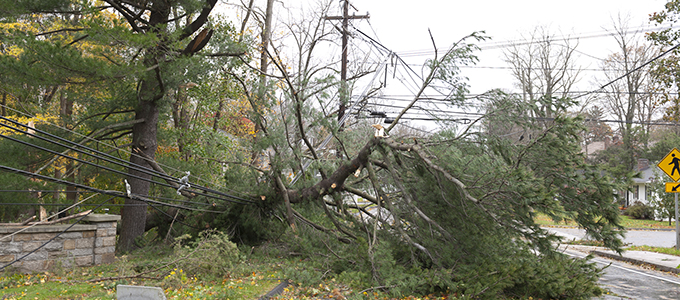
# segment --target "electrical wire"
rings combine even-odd
[[[65,148],[71,149],[74,151],[121,166],[126,167],[145,174],[160,177],[166,179],[170,179],[179,184],[180,180],[162,173],[133,164],[110,155],[88,147],[51,134],[41,130],[28,127],[28,126],[2,116],[0,116],[0,119],[26,128],[71,144],[74,146],[70,147],[60,143],[26,131],[8,125],[0,122],[1,125],[22,133],[29,135]],[[141,180],[172,188],[175,189],[172,185],[165,183],[156,181],[106,167],[101,165],[76,158],[48,149],[4,135],[0,135],[4,138],[42,150],[86,164],[92,165],[116,173]],[[192,187],[208,192],[231,198],[237,200],[245,202],[255,203],[255,201],[245,199],[217,191],[198,185],[192,184]],[[202,193],[201,195],[212,198],[221,200],[234,202],[234,201]],[[80,147],[98,154],[96,155],[74,148]]]
[[[127,197],[127,194],[122,192],[110,190],[105,190],[89,186],[47,176],[6,166],[0,164],[0,170],[3,170],[27,176],[41,179],[65,185],[70,185],[79,188],[99,193],[123,198],[127,198],[144,202],[182,209],[194,211],[199,211],[215,213],[222,213],[217,211],[198,209],[186,207],[184,206],[157,201],[144,197],[133,194],[129,197]]]
[[[90,137],[74,131],[49,122],[44,122],[47,124],[54,127],[83,138],[86,140],[93,141],[98,144],[123,152],[129,155],[133,155],[133,153],[125,149],[110,145],[101,141],[94,139]],[[23,115],[27,117],[34,118],[35,116],[26,113],[15,109],[4,104],[0,104],[0,107],[3,107],[21,115]],[[181,173],[185,172],[176,168],[157,162],[159,166],[161,166],[167,169],[175,171]],[[191,176],[202,182],[210,183],[210,182],[198,176],[193,175]],[[113,157],[115,159],[119,158]]]

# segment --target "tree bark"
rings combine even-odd
[[[314,199],[318,199],[323,196],[333,193],[334,191],[341,190],[347,177],[354,173],[358,168],[367,164],[370,155],[374,147],[380,143],[380,138],[373,138],[362,148],[354,159],[348,163],[342,165],[333,173],[329,177],[310,187],[300,190],[288,190],[287,194],[291,203],[298,203]]]
[[[157,126],[159,114],[158,102],[165,94],[166,90],[161,73],[159,63],[165,61],[167,55],[172,49],[168,45],[173,42],[169,40],[165,25],[169,21],[172,7],[177,3],[166,1],[154,1],[151,7],[148,22],[149,33],[157,34],[160,43],[146,50],[147,55],[143,61],[148,71],[143,76],[139,84],[138,95],[138,103],[135,109],[135,120],[140,120],[139,123],[134,124],[132,132],[132,153],[139,151],[144,154],[147,158],[154,159],[157,148]],[[151,175],[130,169],[128,173],[139,178],[128,177],[132,196],[127,198],[121,212],[121,230],[119,238],[117,251],[126,252],[134,249],[134,240],[142,235],[145,230],[147,211],[147,203],[135,199],[135,195],[147,196],[149,191]],[[207,0],[200,14],[182,30],[178,40],[186,39],[204,25],[217,0]],[[130,164],[150,169],[151,167],[145,158],[139,155],[131,154],[130,159]],[[137,26],[134,20],[128,19],[133,30],[141,32],[141,28]],[[128,16],[127,11],[118,9],[123,14]]]

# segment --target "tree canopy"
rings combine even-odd
[[[3,122],[12,133],[1,131],[0,146],[13,154],[0,160],[11,182],[31,182],[61,193],[60,186],[67,185],[80,193],[97,192],[99,202],[113,195],[123,217],[118,247],[121,252],[135,249],[135,240],[153,227],[161,236],[217,228],[229,233],[233,240],[276,255],[329,253],[313,261],[316,266],[339,278],[355,277],[357,285],[383,288],[394,294],[444,292],[490,299],[529,296],[556,299],[586,299],[601,292],[595,281],[600,271],[584,261],[572,261],[556,251],[557,238],[533,221],[539,213],[555,219],[573,218],[592,236],[614,250],[621,250],[619,215],[614,191],[622,187],[605,172],[588,163],[581,149],[585,120],[567,113],[577,102],[555,94],[569,89],[547,88],[548,94],[522,98],[495,89],[475,99],[466,98],[468,83],[460,67],[477,63],[476,44],[486,39],[483,33],[472,33],[425,63],[416,93],[389,124],[371,116],[370,98],[380,92],[389,63],[401,58],[385,50],[382,62],[371,67],[352,66],[346,83],[339,79],[338,63],[329,61],[322,46],[333,42],[335,27],[324,18],[331,7],[330,2],[284,26],[287,37],[271,34],[272,0],[264,10],[244,4],[241,28],[218,17],[215,1],[0,1],[0,92],[3,98]],[[428,91],[435,90],[445,95],[445,109],[482,107],[476,119],[464,124],[440,120],[443,130],[420,136],[398,133],[407,112],[417,106]],[[22,116],[47,114],[61,121],[36,125],[37,134],[29,134]],[[337,120],[339,99],[353,99],[346,116]],[[364,90],[358,98],[344,98],[351,91]],[[43,143],[50,144],[49,151],[36,147]],[[17,132],[24,132],[20,139],[9,139]]]

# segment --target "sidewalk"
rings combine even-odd
[[[677,268],[680,264],[680,256],[671,255],[645,251],[625,251],[620,255],[616,252],[603,247],[599,247],[578,245],[561,245],[560,248],[577,251],[585,253],[591,253],[595,255],[612,259],[640,265],[648,265],[660,271],[671,272],[671,273],[680,274],[680,269]],[[565,241],[574,240],[580,240],[578,237],[564,233],[559,232],[545,228],[558,235],[563,236]]]

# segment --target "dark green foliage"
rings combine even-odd
[[[654,210],[649,206],[641,202],[635,202],[632,206],[628,207],[623,213],[624,215],[629,216],[635,219],[641,219],[650,220],[654,219]]]

